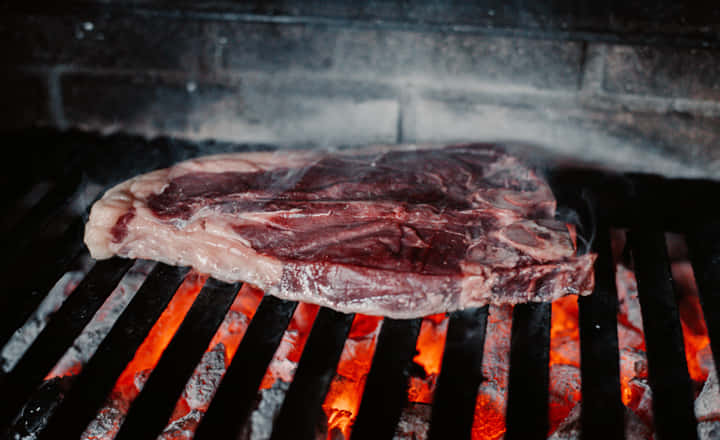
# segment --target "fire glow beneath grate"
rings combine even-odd
[[[649,385],[645,340],[636,280],[631,261],[622,260],[626,234],[616,230],[612,237],[615,254],[615,280],[618,293],[618,327],[621,397],[626,409],[626,438],[651,438],[653,430],[652,393]],[[262,292],[244,284],[187,384],[160,438],[191,438],[234,356],[263,296]],[[105,404],[83,434],[82,439],[113,439],[129,409],[208,278],[191,270],[116,383]],[[578,433],[581,399],[579,314],[577,297],[565,297],[553,302],[550,335],[549,439],[580,438]],[[318,434],[328,439],[350,438],[372,362],[383,319],[357,314],[354,319],[322,407],[325,418],[318,427]],[[683,332],[688,370],[693,381],[699,425],[720,423],[720,410],[717,403],[717,379],[692,268],[688,261],[670,259]],[[513,306],[489,306],[482,369],[484,379],[478,389],[472,433],[473,440],[502,438],[504,436]],[[319,309],[316,305],[299,304],[263,377],[254,408],[243,431],[243,438],[262,440],[270,437],[273,425],[301,357]],[[436,382],[441,370],[449,319],[446,313],[423,318],[409,376],[406,406],[403,410],[395,433],[395,439],[425,439],[427,435]],[[109,328],[137,289],[151,267],[146,261],[135,266],[107,302],[116,306],[100,309],[94,321],[102,322],[95,327]],[[91,354],[70,356],[70,351],[46,379],[76,375]],[[75,278],[69,277],[61,296],[71,292]],[[92,323],[85,330],[94,332]]]
[[[354,319],[340,358],[334,379],[330,385],[328,393],[322,406],[327,419],[327,425],[328,439],[333,439],[341,435],[345,438],[349,438],[361,400],[367,376],[370,368],[382,322],[382,318],[357,314]]]

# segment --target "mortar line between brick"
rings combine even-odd
[[[54,125],[61,129],[65,129],[68,127],[68,123],[64,113],[64,108],[60,78],[63,70],[62,66],[57,66],[50,69],[47,76],[48,85],[49,111]]]
[[[401,96],[398,100],[397,124],[396,133],[396,143],[401,145],[404,141],[404,117],[406,102],[406,100]]]
[[[586,69],[588,54],[588,49],[589,45],[587,41],[582,41],[580,47],[579,72],[577,85],[577,89],[580,91],[582,90],[585,79]]]

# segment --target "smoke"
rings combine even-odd
[[[582,188],[577,193],[577,197],[573,206],[564,204],[559,205],[555,215],[557,219],[569,224],[575,226],[577,233],[577,253],[580,255],[590,252],[597,232],[597,215],[594,201],[590,192],[587,188]]]

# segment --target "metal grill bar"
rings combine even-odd
[[[507,410],[506,411],[506,440],[524,439],[546,439],[549,427],[548,412],[549,382],[549,355],[551,308],[551,303],[516,304],[513,311]]]
[[[2,242],[3,253],[0,257],[0,264],[7,265],[15,255],[39,236],[44,226],[50,222],[57,212],[69,204],[80,186],[81,176],[79,170],[69,173],[25,215],[11,231],[7,232],[6,237]]]
[[[74,259],[80,254],[83,248],[82,233],[84,226],[82,219],[78,219],[66,232],[61,240],[55,240],[50,243],[38,242],[12,264],[3,272],[2,279],[7,280],[0,298],[0,308],[3,312],[3,318],[0,322],[0,347],[5,345],[16,330],[21,327],[38,307],[54,285],[69,268]]]
[[[351,435],[352,439],[364,439],[371,438],[375,440],[392,439],[402,410],[407,402],[407,392],[409,372],[422,319],[404,320],[385,319],[379,336],[374,357],[366,383],[364,394],[358,412],[358,416]]]
[[[49,421],[46,429],[41,432],[40,439],[79,438],[83,431],[99,411],[121,373],[130,361],[156,321],[162,313],[190,269],[171,266],[159,263],[148,276],[132,300],[115,323],[111,331],[104,339],[94,355],[85,366],[70,390]]]
[[[194,440],[211,440],[229,438],[236,438],[247,420],[263,377],[289,323],[297,303],[283,300],[270,296],[265,296],[260,304],[212,401],[195,434]]]
[[[0,227],[4,231],[11,228],[13,223],[7,220],[7,215],[14,215],[13,210],[17,208],[20,204],[33,190],[38,182],[30,175],[24,174],[16,180],[7,175],[3,175],[0,184],[0,195],[5,202],[0,209],[0,216],[4,217],[0,221]]]
[[[482,380],[482,365],[485,336],[489,307],[485,307],[454,312],[451,315],[448,327],[441,371],[434,396],[429,439],[471,439],[473,421],[478,389]]]
[[[618,300],[611,252],[609,232],[608,228],[602,227],[597,232],[593,247],[598,256],[595,266],[596,282],[593,295],[578,298],[581,360],[581,382],[582,400],[581,415],[582,439],[587,440],[607,440],[624,438],[624,406],[621,399],[617,321]]]
[[[715,362],[716,372],[720,378],[720,224],[706,224],[699,227],[686,235],[691,261],[699,292],[700,299],[710,340],[710,344]]]
[[[692,390],[685,357],[683,335],[673,289],[671,275],[664,236],[662,232],[645,229],[630,231],[629,238],[633,256],[647,349],[649,383],[653,392],[653,416],[658,439],[688,439],[697,438],[696,421],[694,413]]]
[[[295,374],[277,418],[271,440],[315,439],[318,422],[324,417],[322,405],[337,366],[342,350],[353,320],[354,314],[344,314],[325,308],[321,308],[314,323]]]
[[[153,440],[161,433],[171,415],[177,401],[181,396],[186,384],[238,293],[241,283],[229,284],[211,278],[207,281],[150,375],[138,398],[132,404],[125,420],[116,436],[116,440],[130,439],[134,440],[145,439]]]
[[[0,402],[0,427],[6,427],[27,400],[30,395],[73,342],[113,290],[123,276],[133,264],[133,260],[113,258],[97,263],[52,318],[12,371],[2,378],[0,385],[0,392],[4,397]]]

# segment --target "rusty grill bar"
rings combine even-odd
[[[631,247],[636,266],[644,321],[657,436],[662,439],[697,437],[697,430],[677,306],[674,299],[662,231],[686,231],[714,355],[720,354],[720,228],[712,221],[719,208],[710,206],[720,184],[700,181],[675,181],[639,176],[612,177],[588,171],[560,171],[549,176],[562,206],[579,186],[591,192],[598,225],[592,247],[599,253],[595,294],[579,299],[583,438],[623,439],[623,405],[620,399],[616,310],[618,302],[610,251],[608,227],[630,227]],[[179,287],[189,269],[157,264],[59,404],[39,438],[78,438],[99,409],[119,376]],[[28,216],[33,221],[21,225],[22,236],[8,236],[18,254],[5,271],[8,284],[1,295],[0,343],[6,343],[42,300],[48,290],[81,252],[82,219],[76,217],[64,231],[49,238],[42,233],[60,208],[77,191],[80,179],[63,178]],[[166,423],[184,386],[235,297],[241,285],[224,283],[208,280],[130,410],[117,438],[155,438]],[[0,377],[0,424],[4,436],[19,411],[133,264],[131,260],[116,258],[96,263],[10,372]],[[265,296],[257,310],[197,430],[195,439],[235,438],[249,418],[260,382],[298,304]],[[515,306],[513,321],[506,438],[548,438],[548,369],[551,307],[548,303]],[[481,367],[488,307],[451,313],[442,367],[433,401],[429,438],[470,438],[477,390],[483,379]],[[321,407],[354,317],[321,308],[277,419],[272,438],[314,438],[316,426],[323,414]],[[384,320],[353,432],[353,438],[392,438],[402,409],[407,405],[408,378],[421,320]],[[178,158],[160,154],[144,166],[151,169]],[[658,229],[648,231],[650,219]]]

